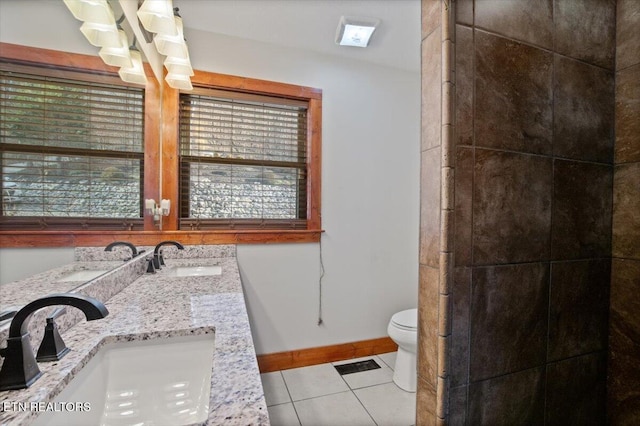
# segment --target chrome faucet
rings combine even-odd
[[[112,251],[114,247],[122,245],[130,248],[132,252],[132,256],[131,259],[135,257],[139,254],[136,247],[131,243],[123,241],[115,241],[117,242],[110,243],[105,249],[105,251]],[[128,260],[130,259],[126,259],[124,260]],[[139,252],[142,253],[143,251]]]
[[[58,293],[49,295],[31,302],[18,311],[11,322],[7,342],[7,347],[2,350],[2,354],[5,358],[0,374],[0,391],[27,388],[39,378],[42,374],[38,367],[29,339],[28,324],[34,312],[47,306],[64,305],[72,306],[82,310],[88,321],[104,318],[109,312],[103,303],[96,299],[78,294],[70,293]]]
[[[176,241],[164,241],[159,243],[155,246],[153,260],[153,265],[155,269],[159,269],[165,265],[161,249],[162,246],[167,245],[172,245],[176,246],[179,250],[184,250],[184,246]]]

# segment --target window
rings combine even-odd
[[[0,245],[10,247],[97,246],[121,239],[148,246],[167,239],[178,239],[185,244],[284,243],[318,241],[321,234],[321,149],[322,91],[315,88],[200,71],[191,79],[196,89],[184,94],[151,77],[144,88],[123,83],[114,69],[103,64],[99,57],[0,43]],[[171,199],[172,210],[158,222],[143,212],[144,199]],[[215,125],[209,114],[222,120]]]
[[[0,71],[0,152],[2,192],[0,207],[0,229],[133,229],[143,227],[141,219],[144,169],[143,136],[143,89],[112,84],[110,77],[68,72],[62,73],[57,71],[2,63]]]
[[[180,229],[240,229],[247,228],[306,229],[307,207],[307,118],[308,101],[281,98],[213,89],[201,89],[188,94],[180,94],[179,136],[180,154]]]

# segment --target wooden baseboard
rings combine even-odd
[[[373,339],[341,344],[318,347],[261,355],[257,356],[260,373],[264,373],[294,368],[307,366],[373,355],[396,351],[398,346],[388,337]]]

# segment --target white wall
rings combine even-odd
[[[4,248],[0,250],[0,285],[25,278],[30,276],[74,261],[74,248]]]
[[[194,68],[203,70],[315,87],[323,90],[322,215],[323,224],[322,251],[325,269],[323,284],[323,325],[318,327],[320,252],[318,244],[246,245],[238,246],[238,259],[258,353],[268,353],[361,340],[385,336],[388,320],[395,311],[417,306],[418,270],[420,86],[419,74],[357,61],[187,29],[186,35]],[[15,20],[6,16],[2,0],[0,7],[0,41],[32,45],[33,35],[21,43],[18,28],[8,30],[4,21]],[[47,39],[47,48],[71,50],[62,39],[56,47],[49,37],[42,37]]]

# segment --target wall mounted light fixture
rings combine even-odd
[[[145,210],[147,214],[153,215],[155,225],[161,225],[161,216],[168,216],[170,212],[170,200],[166,199],[161,200],[160,204],[157,204],[154,199],[145,199]]]
[[[85,21],[107,25],[115,24],[113,12],[106,0],[64,0],[64,2],[67,7],[72,13],[75,18],[81,21]]]
[[[137,12],[137,15],[145,29],[150,32],[158,34],[162,34],[170,36],[177,36],[177,29],[175,23],[172,2],[165,0],[145,0],[139,8]]]
[[[146,85],[147,79],[142,60],[141,53],[137,49],[134,43],[129,49],[129,53],[131,61],[131,66],[122,66],[119,71],[120,78],[126,82],[137,84]]]
[[[103,61],[108,65],[120,67],[131,67],[132,63],[129,51],[129,46],[127,37],[125,31],[119,31],[120,35],[120,45],[116,47],[112,47],[106,46],[101,48],[99,54]]]
[[[169,86],[176,89],[191,90],[192,88],[190,77],[194,74],[191,68],[188,49],[183,32],[183,22],[178,9],[172,7],[171,0],[145,0],[138,11],[137,14],[142,24],[147,31],[155,34],[154,39],[154,43],[158,52],[170,59],[169,63],[174,64],[176,60],[182,61],[188,65],[188,68],[183,67],[178,70],[174,68],[170,69],[165,59],[165,66],[169,72],[165,79]]]
[[[142,63],[142,55],[135,46],[135,36],[131,47],[129,47],[129,37],[119,25],[122,20],[115,21],[112,7],[107,0],[62,0],[76,19],[83,21],[80,29],[91,44],[101,48],[99,55],[107,65],[120,67],[119,75],[126,82],[145,85],[147,80]],[[127,20],[130,26],[136,25],[152,34],[155,50],[166,58],[163,62],[168,72],[164,79],[170,87],[183,90],[193,90],[190,77],[194,74],[190,62],[188,48],[184,38],[182,21],[177,8],[173,8],[172,0],[143,0],[136,13],[139,22],[131,22],[131,16]]]

